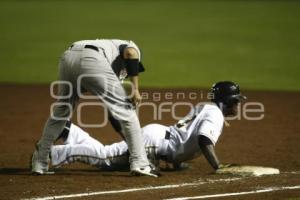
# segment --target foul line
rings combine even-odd
[[[249,191],[245,192],[227,193],[220,194],[208,195],[197,196],[187,197],[182,197],[174,198],[164,199],[167,200],[180,200],[195,199],[199,199],[214,198],[221,197],[236,196],[250,194],[264,193],[277,191],[286,190],[291,190],[300,189],[300,185],[296,186],[280,187],[275,187],[267,188],[259,190]]]
[[[120,190],[103,191],[86,193],[82,193],[66,195],[55,196],[39,197],[24,199],[22,200],[48,200],[59,199],[76,198],[90,196],[102,195],[107,194],[112,194],[125,193],[141,191],[153,190],[166,189],[183,187],[190,186],[194,186],[206,184],[210,183],[223,182],[227,182],[236,181],[241,179],[243,178],[228,178],[226,179],[222,179],[212,180],[202,181],[191,183],[186,183],[169,185],[159,186],[151,186],[140,188],[135,188]]]

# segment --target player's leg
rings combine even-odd
[[[90,136],[89,134],[75,124],[71,124],[66,138],[64,138],[64,145],[56,145],[52,147],[51,151],[51,155],[52,165],[58,165],[70,163],[77,161],[81,161],[85,163],[90,164],[96,162],[88,158],[104,158],[106,154],[105,152],[104,145]]]
[[[77,101],[78,101],[78,97],[72,86],[70,87],[72,79],[72,73],[70,69],[73,62],[76,56],[65,54],[60,61],[59,67],[60,71],[60,80],[64,81],[66,82],[58,84],[58,93],[60,97],[54,105],[51,111],[51,115],[45,124],[42,136],[38,143],[36,145],[36,149],[33,154],[31,164],[32,172],[38,174],[43,174],[48,171],[49,153],[54,141],[57,139],[62,132],[67,122],[70,118],[73,110]],[[70,84],[66,84],[67,80]]]
[[[90,143],[90,145],[87,141],[83,144],[77,144],[73,145],[69,144],[63,145],[56,145],[52,146],[51,153],[51,157],[52,165],[58,167],[64,164],[69,164],[75,162],[80,162],[101,168],[113,168],[117,166],[128,166],[128,156],[127,149],[128,151],[127,145],[124,141],[110,145],[105,146],[101,143],[99,141]]]
[[[73,146],[78,145],[87,145],[96,150],[97,151],[100,149],[101,152],[104,152],[105,154],[106,155],[110,153],[105,153],[106,152],[106,146],[105,149],[102,143],[92,137],[85,131],[76,125],[75,124],[71,124],[68,135],[63,144],[65,145],[69,145]],[[110,156],[118,155],[118,153],[117,153],[119,148],[117,146],[116,149],[116,153],[114,153]],[[127,147],[125,148],[126,150],[124,151],[127,151]],[[113,146],[112,144],[111,146]]]
[[[86,90],[90,91],[94,94],[101,98],[113,116],[115,118],[120,121],[123,133],[129,148],[131,169],[144,168],[149,168],[149,164],[143,143],[143,139],[139,122],[137,115],[134,109],[131,108],[129,103],[126,100],[126,95],[125,91],[117,77],[111,68],[110,64],[106,61],[105,57],[99,57],[94,60],[89,57],[85,58],[83,56],[82,61],[82,74],[94,74],[90,77],[83,78],[81,83]],[[87,51],[92,51],[94,50],[87,49]],[[97,53],[99,52],[93,51]]]
[[[86,132],[82,129],[76,125],[72,123],[70,126],[69,131],[66,138],[64,138],[64,145],[71,144],[69,145],[84,144],[88,144],[93,143],[90,141],[98,141],[93,138]]]

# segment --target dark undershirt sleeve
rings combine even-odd
[[[128,75],[129,76],[137,76],[139,72],[139,60],[137,59],[125,59],[125,64]]]

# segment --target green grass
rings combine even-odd
[[[74,41],[83,39],[106,38],[132,39],[143,49],[145,66],[147,71],[141,75],[141,85],[145,87],[209,87],[214,82],[220,80],[232,80],[238,82],[242,88],[276,90],[300,90],[300,11],[300,2],[294,1],[174,1],[160,1],[156,0],[148,1],[123,1],[119,0],[103,1],[90,0],[64,1],[23,1],[0,1],[0,62],[0,82],[25,83],[48,83],[57,79],[57,65],[60,54]]]

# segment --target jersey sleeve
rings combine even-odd
[[[223,127],[224,119],[223,115],[220,110],[219,111],[217,107],[216,109],[212,109],[208,110],[206,114],[200,125],[199,130],[199,135],[202,135],[210,139],[214,146],[217,143],[218,139],[221,134]]]
[[[137,45],[132,41],[128,41],[128,44],[126,48],[134,48],[138,53],[138,60],[141,61],[141,52]]]
[[[135,76],[139,74],[140,72],[144,72],[145,70],[144,66],[141,61],[141,51],[139,47],[132,41],[128,41],[126,48],[133,48],[137,51],[138,55],[138,59],[130,59],[126,60],[126,67],[128,74],[128,76]]]
[[[199,114],[202,110],[204,106],[202,105],[198,105],[193,108],[191,110],[188,114],[177,122],[177,125],[183,125],[189,122]]]

